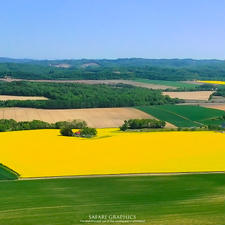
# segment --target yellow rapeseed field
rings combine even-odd
[[[225,81],[204,81],[201,80],[197,82],[205,83],[214,84],[225,85]]]
[[[96,138],[86,139],[71,137],[64,137],[59,135],[59,130],[48,130],[20,131],[0,133],[0,138],[1,146],[0,150],[1,162],[21,174],[21,177],[36,177],[53,176],[76,175],[105,174],[135,173],[174,172],[211,171],[224,171],[225,167],[225,134],[214,132],[141,132],[124,133],[117,130],[119,129],[98,129],[98,135]]]

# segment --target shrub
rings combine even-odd
[[[7,130],[5,126],[2,124],[0,124],[0,132],[5,132]]]
[[[71,123],[72,129],[82,129],[86,127],[87,127],[87,123],[84,121],[73,120]]]
[[[1,119],[0,122],[1,131],[3,132],[4,131],[8,131],[15,130],[17,123],[15,120],[11,119],[7,120],[8,119]]]
[[[126,131],[129,127],[128,121],[125,120],[123,125],[121,126],[120,127],[121,132],[122,131]]]
[[[22,121],[17,123],[15,127],[16,127],[16,130],[27,130],[42,129],[46,129],[53,128],[53,125],[50,124],[46,122],[37,120],[32,120],[34,121]]]
[[[86,127],[82,129],[81,128],[80,133],[81,137],[89,137],[97,135],[97,130],[94,128]]]
[[[73,136],[73,132],[71,128],[69,126],[65,126],[61,128],[60,131],[61,135],[64,136]]]
[[[209,126],[208,124],[208,129],[211,130],[223,130],[225,129],[220,126],[214,124],[210,124]]]
[[[55,128],[57,129],[61,129],[61,128],[69,125],[69,122],[65,121],[60,121],[55,123]]]
[[[158,120],[152,119],[131,119],[127,121],[125,120],[123,125],[120,128],[120,130],[124,131],[128,129],[134,129],[151,128],[164,128],[166,124],[165,121]]]
[[[84,121],[72,120],[74,121],[68,122],[69,121],[64,121],[56,122],[55,124],[55,128],[58,129],[62,128],[63,127],[68,126],[72,129],[81,129],[85,127],[87,127],[87,123]]]

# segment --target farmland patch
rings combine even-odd
[[[215,92],[211,91],[191,91],[189,92],[163,92],[163,95],[167,95],[171,97],[172,98],[177,98],[187,100],[196,100],[207,101],[209,99],[210,95],[211,95]]]
[[[18,96],[4,95],[0,95],[0,101],[15,100],[47,100],[49,99],[45,97],[33,96]]]
[[[39,109],[27,108],[0,108],[0,119],[13,119],[17,121],[27,121],[38,120],[45,121],[50,123],[54,123],[60,121],[68,121],[78,119],[86,121],[89,126],[98,128],[113,127],[118,127],[123,124],[124,120],[130,119],[134,119],[138,118],[141,119],[154,118],[146,113],[137,109],[133,108],[105,108],[83,109],[76,109],[54,110]],[[167,125],[170,127],[173,125]]]
[[[213,81],[215,80],[208,81],[210,80],[206,81],[200,80],[196,82],[201,83],[211,84],[218,85],[225,85],[225,81]]]
[[[180,81],[175,81],[159,80],[153,80],[137,78],[135,79],[134,80],[134,81],[146,83],[150,84],[161,85],[169,86],[167,87],[171,89],[176,88],[196,88],[194,87],[201,85],[197,83],[188,83]]]
[[[202,107],[204,107],[208,108],[221,110],[225,111],[225,104],[223,103],[221,104],[201,104]]]
[[[166,121],[171,123],[179,127],[198,127],[214,123],[218,125],[218,121],[214,120],[221,116],[225,115],[224,111],[220,110],[213,109],[201,107],[196,105],[162,105],[160,106],[150,106],[136,107],[139,109],[157,118],[158,119]],[[221,120],[220,124],[224,123],[225,121]]]
[[[140,87],[151,89],[162,89],[162,90],[170,88],[171,89],[175,89],[178,87],[161,83],[149,83],[140,81],[124,80],[120,79],[122,80],[36,80],[18,79],[10,78],[4,79],[6,78],[0,78],[0,81],[12,82],[15,81],[24,81],[37,82],[60,83],[77,83],[94,85],[99,84],[115,85],[116,84],[125,84]]]
[[[79,175],[104,174],[150,173],[179,172],[220,171],[224,171],[225,167],[224,161],[225,155],[224,147],[225,135],[220,133],[206,131],[198,132],[121,132],[117,129],[98,129],[98,136],[91,139],[74,138],[61,136],[58,130],[41,130],[8,132],[0,133],[1,145],[0,153],[2,163],[16,171],[23,177],[35,177],[56,176]]]
[[[137,222],[131,223],[135,225],[145,224],[152,225],[182,225],[186,224],[191,225],[217,225],[222,224],[225,220],[224,207],[225,183],[224,174],[204,174],[200,175],[161,176],[117,177],[88,178],[39,180],[33,180],[10,182],[2,182],[0,187],[1,209],[0,224],[7,225],[22,225],[27,224],[38,225],[61,224],[66,225],[77,224],[81,224],[80,220],[87,220],[89,215],[97,214],[98,215],[121,215],[121,212],[129,212],[124,214],[135,215],[137,220],[143,220],[143,223]]]

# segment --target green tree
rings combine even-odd
[[[69,126],[65,126],[61,128],[60,131],[61,135],[64,136],[73,136],[74,135],[72,130]]]
[[[123,125],[119,129],[124,131],[128,129],[134,129],[151,128],[161,128],[165,127],[166,124],[165,121],[158,120],[152,119],[131,119],[127,121],[125,120]]]
[[[80,130],[80,135],[83,137],[87,137],[96,136],[97,134],[97,130],[94,128],[86,127]]]

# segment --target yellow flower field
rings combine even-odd
[[[0,140],[1,146],[0,150],[1,162],[21,174],[21,177],[36,177],[53,176],[76,175],[105,174],[136,173],[167,172],[182,172],[205,171],[225,171],[225,134],[214,132],[143,132],[123,133],[115,129],[98,129],[98,137],[91,139],[86,139],[71,137],[63,137],[59,135],[59,130],[45,130],[23,131],[10,132],[0,133]]]
[[[201,81],[197,81],[203,83],[214,84],[225,85],[225,81],[205,81],[199,80]]]

